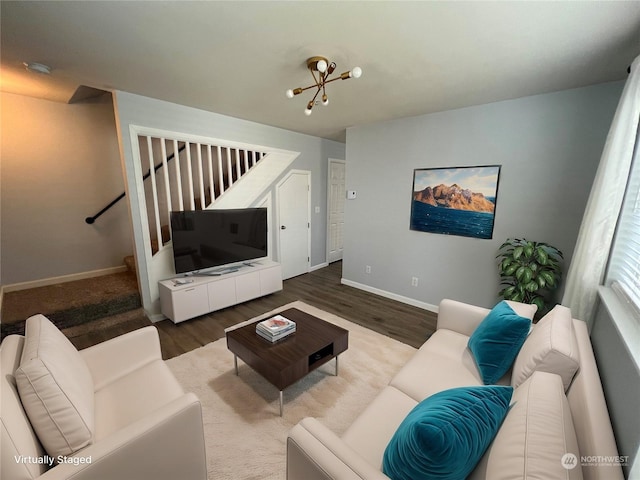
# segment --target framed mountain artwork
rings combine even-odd
[[[410,223],[410,229],[415,231],[488,239],[492,239],[500,171],[501,165],[487,166],[458,167],[446,168],[427,168],[414,170]]]

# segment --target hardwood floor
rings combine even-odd
[[[419,347],[435,330],[437,315],[431,312],[340,284],[343,262],[335,262],[327,267],[285,281],[283,291],[178,324],[166,320],[153,324],[159,329],[163,357],[167,359],[192,350],[223,337],[225,328],[297,300],[307,303],[415,347]],[[152,323],[139,310],[93,322],[88,325],[63,330],[78,349],[84,348]]]

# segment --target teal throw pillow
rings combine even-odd
[[[494,384],[509,370],[527,337],[531,327],[531,320],[518,315],[506,302],[502,301],[496,305],[479,325],[469,339],[468,346],[472,353],[476,364],[479,370],[483,381],[486,385]]]
[[[383,472],[393,480],[414,480],[419,479],[442,480],[460,480],[465,478],[472,472],[497,433],[508,410],[513,391],[511,386],[476,386],[449,389],[430,396],[418,404],[407,416],[400,425],[385,450],[383,460]]]

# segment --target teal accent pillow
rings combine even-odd
[[[504,300],[496,305],[479,325],[469,339],[468,344],[485,385],[494,384],[509,370],[526,339],[531,327],[531,319],[519,316]]]
[[[419,479],[440,480],[464,480],[473,470],[494,438],[507,413],[513,392],[513,386],[478,386],[456,388],[443,391],[433,395],[420,402],[407,416],[400,425],[385,450],[383,460],[383,473],[393,480],[415,480]]]

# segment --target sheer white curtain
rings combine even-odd
[[[597,287],[602,284],[618,217],[620,212],[633,155],[640,117],[640,55],[634,61],[620,100],[608,135],[583,218],[567,278],[562,304],[570,308],[574,317],[591,323],[597,298]]]

